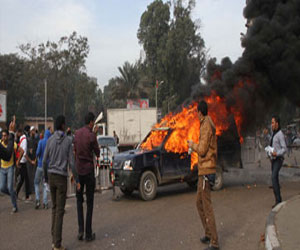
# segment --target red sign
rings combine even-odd
[[[149,108],[149,99],[127,99],[127,109],[142,109]]]

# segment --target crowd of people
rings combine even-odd
[[[12,213],[18,212],[18,208],[17,201],[22,187],[25,182],[25,195],[24,202],[32,202],[33,192],[35,193],[35,209],[39,209],[42,204],[43,208],[48,210],[48,193],[50,190],[52,206],[52,223],[51,227],[52,245],[52,249],[65,249],[62,245],[62,228],[67,192],[67,180],[69,169],[71,169],[76,185],[77,210],[78,218],[78,240],[94,241],[95,235],[92,229],[92,221],[94,194],[95,187],[94,164],[94,154],[99,158],[100,151],[96,136],[98,128],[94,123],[95,117],[93,113],[89,112],[85,117],[85,126],[76,131],[75,135],[73,136],[70,129],[66,127],[66,121],[64,116],[58,116],[55,122],[55,133],[49,127],[43,135],[38,137],[34,126],[31,127],[27,126],[23,129],[16,130],[15,117],[9,126],[9,130],[3,130],[1,135],[0,154],[1,163],[0,174],[0,191],[10,196],[13,208]],[[84,221],[83,208],[83,199],[84,189],[85,189],[87,209],[86,219]],[[42,203],[40,198],[41,186],[42,186],[43,199]]]
[[[2,131],[2,137],[0,148],[1,167],[0,172],[0,186],[1,192],[10,195],[14,213],[18,211],[17,200],[22,186],[25,181],[25,201],[29,201],[34,185],[35,195],[35,209],[39,208],[41,204],[40,199],[40,185],[43,184],[43,208],[48,209],[47,189],[50,189],[52,205],[52,221],[51,225],[52,249],[61,250],[65,249],[62,245],[62,228],[66,202],[68,169],[71,169],[76,185],[76,190],[78,225],[77,240],[93,241],[96,236],[92,229],[92,220],[94,201],[95,182],[94,167],[94,154],[99,158],[100,151],[96,136],[98,129],[95,125],[95,117],[93,113],[88,113],[85,117],[85,126],[77,130],[74,137],[66,127],[66,121],[64,116],[58,116],[55,122],[55,132],[53,133],[48,129],[41,140],[37,140],[35,128],[26,126],[24,130],[19,130],[15,134],[15,119],[9,124],[9,130]],[[188,140],[188,147],[198,154],[198,184],[196,200],[196,205],[205,233],[200,239],[201,243],[208,244],[207,250],[219,250],[219,243],[214,213],[210,194],[213,176],[216,172],[217,158],[217,142],[216,129],[212,120],[208,115],[208,106],[204,100],[198,103],[198,115],[200,123],[200,135],[198,143]],[[279,173],[287,150],[286,141],[280,126],[280,117],[273,115],[271,122],[272,136],[265,130],[261,147],[267,146],[271,148],[269,155],[272,171],[272,183],[275,200],[273,207],[282,201],[279,182]],[[85,219],[83,212],[84,190],[85,190],[87,211]],[[16,178],[16,192],[14,188],[14,178]],[[33,184],[31,184],[32,176],[34,176]],[[117,142],[117,136],[114,132],[114,136]]]

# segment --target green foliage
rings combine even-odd
[[[162,55],[166,48],[168,33],[170,29],[170,3],[164,3],[160,0],[156,0],[147,7],[147,11],[144,12],[141,17],[140,24],[137,35],[140,44],[142,44],[146,55],[145,63],[148,67],[149,72],[152,79],[153,80],[157,79],[159,75],[162,71],[162,63],[161,59]]]
[[[141,18],[140,25],[137,36],[145,51],[146,57],[144,63],[147,68],[148,77],[152,82],[164,80],[158,91],[158,102],[160,107],[162,105],[165,112],[183,102],[186,98],[190,97],[191,86],[199,82],[205,63],[205,52],[204,41],[199,32],[198,20],[193,21],[191,17],[191,12],[195,5],[195,1],[189,0],[187,6],[184,6],[181,0],[177,0],[173,2],[173,6],[169,3],[164,3],[160,0],[156,0],[148,6]],[[172,8],[173,13],[170,19],[170,12]]]
[[[63,37],[57,42],[50,42],[42,43],[35,47],[28,43],[19,47],[22,53],[26,57],[21,57],[17,55],[0,55],[0,81],[5,83],[8,94],[8,115],[16,114],[18,118],[25,116],[44,116],[45,88],[45,81],[47,81],[47,100],[48,116],[55,117],[60,114],[64,114],[67,118],[69,125],[76,126],[82,123],[84,114],[89,110],[93,111],[97,114],[103,110],[102,93],[94,80],[86,75],[85,70],[85,62],[89,51],[88,38],[79,36],[74,32],[68,37]]]

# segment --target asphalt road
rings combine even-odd
[[[149,202],[141,201],[136,191],[131,197],[122,196],[120,201],[112,201],[112,190],[95,194],[95,201],[93,223],[93,229],[96,234],[96,241],[88,243],[76,241],[77,232],[76,198],[67,199],[66,211],[63,228],[63,245],[70,249],[154,250],[171,250],[202,249],[206,247],[198,240],[203,234],[202,226],[198,216],[195,204],[196,193],[183,183],[159,188],[157,198]],[[274,202],[273,192],[268,187],[268,183],[257,184],[251,179],[240,178],[236,180],[236,173],[231,176],[229,174],[223,190],[212,193],[214,207],[221,249],[236,249],[251,250],[260,248],[260,237],[264,234],[266,219]],[[0,250],[27,249],[51,249],[50,224],[51,210],[34,210],[34,203],[29,204],[19,201],[19,213],[10,215],[11,207],[9,196],[0,196]],[[281,182],[283,199],[286,200],[300,192],[300,182],[292,182],[285,180]],[[245,171],[243,175],[248,175]]]

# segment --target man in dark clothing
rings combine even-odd
[[[271,140],[270,145],[273,149],[272,156],[271,156],[272,178],[272,182],[273,190],[275,198],[275,204],[271,207],[273,208],[282,201],[279,182],[279,172],[282,166],[284,160],[284,156],[287,151],[287,148],[285,140],[284,135],[281,130],[280,123],[280,119],[278,116],[274,115],[272,118],[271,123],[272,130],[273,132]]]
[[[13,121],[10,123],[9,128],[9,135],[7,147],[4,147],[4,146],[0,144],[0,159],[2,159],[6,161],[9,161],[13,152],[14,152],[14,141],[15,123],[15,117],[14,115]]]
[[[113,136],[115,140],[117,145],[119,145],[119,138],[115,131],[113,131]]]
[[[76,131],[75,136],[74,143],[76,166],[78,172],[81,189],[76,191],[77,205],[78,223],[79,229],[78,236],[78,240],[83,240],[84,228],[83,203],[83,194],[84,186],[86,186],[86,195],[87,209],[85,231],[85,237],[86,241],[91,241],[95,239],[95,233],[92,232],[92,218],[93,210],[94,194],[95,186],[94,163],[94,158],[93,153],[99,157],[100,153],[99,146],[96,137],[97,127],[94,128],[94,122],[95,118],[94,114],[90,112],[85,117],[85,126],[80,129]]]
[[[20,137],[18,145],[16,160],[16,165],[19,170],[16,174],[20,174],[20,178],[21,177],[17,183],[16,191],[17,195],[18,196],[22,186],[25,180],[25,202],[29,202],[31,201],[30,196],[31,192],[27,164],[34,164],[34,161],[29,158],[28,154],[28,150],[27,144],[28,146],[27,137],[27,132],[28,132],[30,128],[29,126],[25,126],[24,131],[18,129],[17,136]]]
[[[29,182],[30,186],[30,190],[35,190],[34,183],[35,174],[36,170],[36,153],[38,144],[38,140],[36,138],[36,134],[35,127],[33,126],[30,127],[29,135],[27,141],[27,146],[28,156],[31,160],[31,162],[27,161],[27,167]]]
[[[49,179],[51,196],[52,204],[52,225],[51,229],[52,239],[52,247],[55,250],[64,250],[65,248],[61,245],[62,239],[62,230],[64,211],[66,199],[67,188],[68,166],[72,166],[71,167],[74,177],[77,184],[77,189],[81,188],[80,187],[77,174],[75,167],[74,156],[72,148],[72,143],[70,139],[66,136],[65,131],[65,116],[58,116],[56,120],[56,130],[54,134],[49,138],[47,142],[43,160],[43,166],[44,170],[45,182],[48,183],[48,172],[49,174]]]

